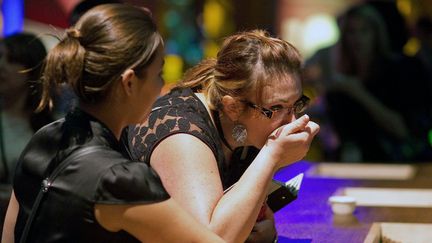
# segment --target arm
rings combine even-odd
[[[255,223],[258,213],[265,198],[268,184],[272,178],[275,171],[284,165],[290,164],[303,158],[313,137],[318,131],[318,125],[312,124],[307,117],[287,125],[284,134],[278,139],[272,139],[260,152],[233,188],[224,195],[215,158],[209,147],[200,140],[190,135],[184,134],[177,134],[169,137],[161,142],[155,149],[151,157],[151,165],[158,173],[166,189],[173,198],[199,221],[228,242],[244,242],[250,233]]]
[[[1,242],[4,243],[14,243],[14,230],[19,209],[19,205],[16,199],[13,190],[11,196],[9,203],[4,222],[2,237]]]
[[[384,105],[381,101],[374,96],[367,90],[364,88],[359,79],[339,74],[337,79],[332,85],[332,89],[336,90],[340,90],[349,95],[366,109],[371,115],[376,122],[380,127],[396,137],[400,139],[405,139],[408,135],[408,130],[402,116],[400,114]]]
[[[98,221],[104,228],[110,231],[115,231],[124,230],[143,242],[200,242],[204,243],[209,242],[224,242],[219,237],[197,222],[172,199],[161,202],[152,204],[140,205],[107,205],[97,204],[95,207],[95,214]]]
[[[256,222],[253,228],[251,233],[248,237],[245,243],[266,242],[274,242],[277,238],[277,234],[275,226],[274,217],[273,212],[267,206],[266,208],[264,218],[260,221]]]

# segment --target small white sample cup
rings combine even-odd
[[[346,196],[331,196],[329,199],[333,213],[335,214],[342,215],[352,214],[354,212],[356,205],[356,201],[354,197]]]

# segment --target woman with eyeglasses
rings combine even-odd
[[[121,130],[129,124],[133,124],[145,118],[159,93],[163,84],[161,73],[164,57],[163,42],[147,9],[123,4],[106,4],[97,6],[84,14],[74,27],[70,28],[56,46],[47,55],[44,70],[44,93],[41,108],[49,103],[51,89],[62,82],[72,86],[81,103],[65,117],[42,128],[33,136],[18,162],[14,179],[13,190],[5,220],[2,238],[2,243],[25,242],[129,243],[135,242],[224,242],[218,236],[196,221],[172,199],[163,187],[158,175],[145,163],[131,160],[119,142]]]
[[[129,127],[122,140],[129,145],[131,156],[149,164],[158,172],[165,187],[172,197],[198,220],[228,242],[239,242],[244,237],[249,237],[249,242],[272,242],[276,236],[273,219],[273,214],[262,206],[265,200],[267,187],[276,171],[303,158],[307,152],[310,144],[319,129],[317,124],[309,120],[307,115],[299,117],[306,107],[309,100],[302,94],[301,77],[301,59],[297,50],[290,44],[282,40],[270,37],[266,32],[259,30],[235,34],[224,41],[216,59],[205,60],[193,68],[187,71],[182,82],[169,93],[158,99],[148,119],[140,125]],[[252,146],[262,149],[230,190],[224,192],[230,185],[230,175],[237,162],[231,160],[234,149],[247,146]],[[260,210],[263,216],[257,221]]]

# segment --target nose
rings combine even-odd
[[[283,124],[288,124],[296,120],[297,118],[294,112],[291,112],[285,116],[284,117]]]

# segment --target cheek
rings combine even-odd
[[[159,97],[162,87],[161,82],[156,78],[154,78],[150,80],[147,80],[147,85],[145,85],[144,89],[144,96],[143,98],[147,100],[147,102],[151,103],[151,104],[155,102],[155,100]]]
[[[249,136],[248,136],[251,141],[249,142],[253,145],[258,148],[262,148],[266,142],[268,138],[268,137],[273,131],[279,127],[280,127],[280,124],[266,119],[262,119],[257,118],[251,125],[248,129]]]
[[[153,104],[156,100],[161,94],[162,87],[163,87],[160,82],[158,82],[154,85],[152,93],[153,102],[152,102]]]
[[[159,95],[160,94],[156,92],[156,90],[152,89],[154,90],[147,90],[147,92],[144,92],[143,97],[142,95],[143,102],[141,103],[145,104],[146,107],[151,108],[153,104],[156,100]]]

